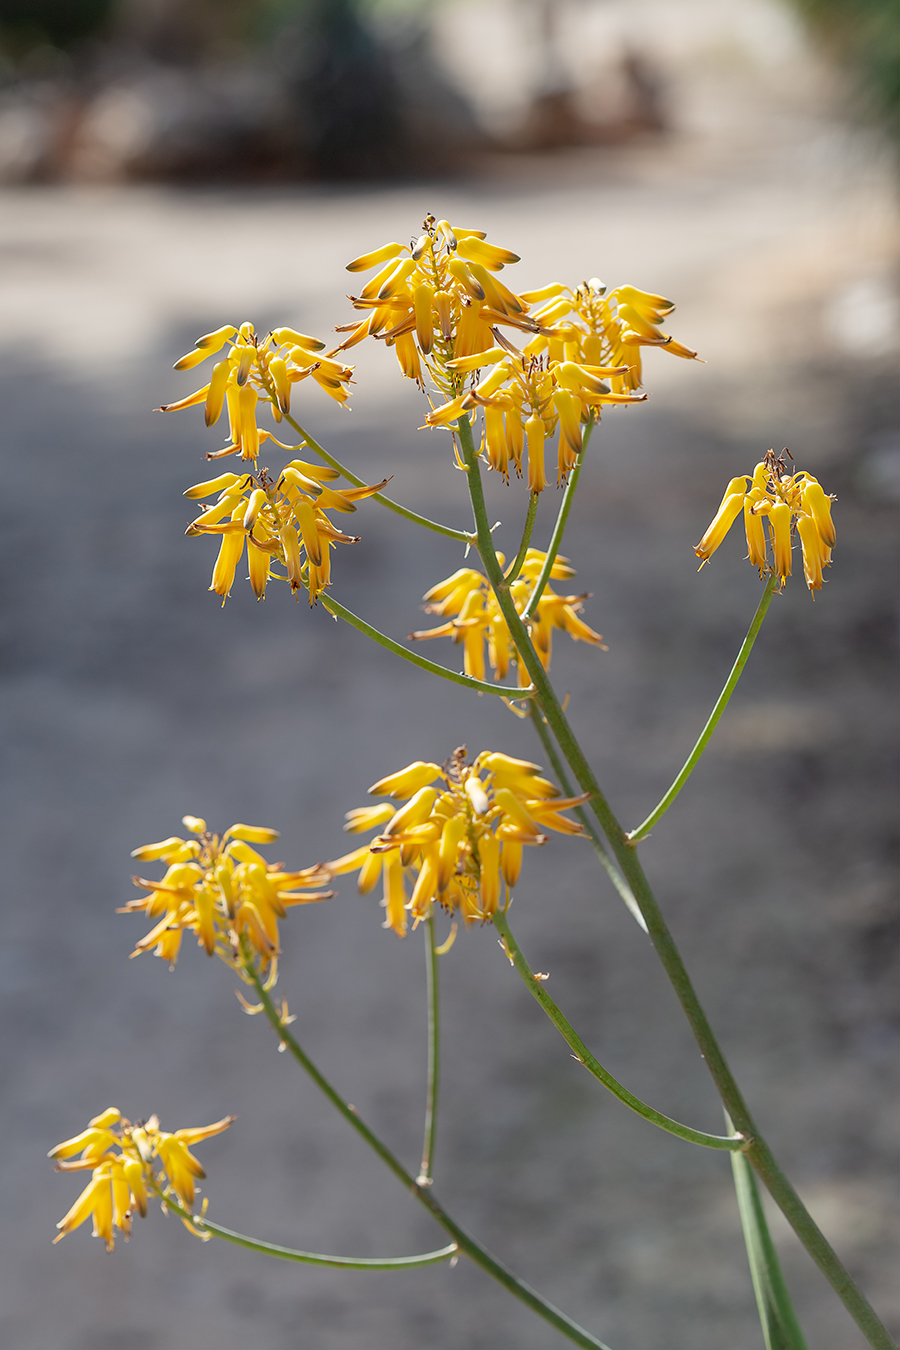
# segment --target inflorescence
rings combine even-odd
[[[117,1227],[127,1242],[134,1212],[146,1217],[149,1195],[156,1195],[164,1203],[170,1197],[190,1213],[195,1200],[196,1180],[205,1178],[205,1173],[190,1147],[227,1129],[236,1118],[231,1115],[207,1127],[164,1132],[156,1115],[133,1124],[116,1108],[109,1108],[90,1121],[86,1130],[52,1149],[48,1156],[56,1161],[56,1171],[91,1170],[91,1181],[57,1226],[60,1231],[54,1243],[93,1217],[93,1235],[103,1238],[108,1252],[114,1249],[114,1231]],[[210,1236],[185,1217],[184,1226],[204,1240]]]
[[[359,892],[369,893],[383,875],[385,925],[402,938],[407,933],[407,912],[412,914],[415,926],[427,916],[434,902],[449,912],[459,912],[466,924],[489,921],[502,902],[504,884],[508,892],[516,885],[521,870],[523,847],[547,843],[546,829],[577,836],[584,828],[560,813],[582,803],[587,797],[561,798],[558,789],[541,775],[540,766],[496,752],[481,752],[470,765],[462,746],[442,765],[418,761],[372,785],[369,794],[407,800],[400,809],[388,804],[349,811],[345,829],[353,834],[380,826],[380,833],[366,845],[325,865],[332,876],[359,870]],[[407,899],[405,873],[415,876],[411,896]]]

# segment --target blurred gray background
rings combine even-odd
[[[789,9],[763,0],[535,6],[460,1],[369,13],[365,33],[397,70],[411,29],[450,93],[424,143],[391,101],[403,135],[387,164],[333,162],[283,145],[253,182],[259,139],[234,163],[202,148],[175,165],[173,122],[141,160],[108,149],[138,82],[120,37],[11,39],[0,147],[12,145],[1,212],[4,469],[4,838],[1,1345],[6,1350],[528,1350],[558,1344],[555,1335],[467,1263],[400,1275],[299,1269],[195,1238],[155,1212],[109,1257],[84,1229],[51,1248],[54,1225],[78,1193],[80,1177],[55,1177],[44,1153],[110,1103],[175,1129],[238,1113],[233,1129],[202,1147],[212,1218],[274,1242],[351,1255],[405,1254],[442,1244],[442,1237],[233,998],[230,973],[187,945],[174,974],[155,958],[127,959],[142,922],[113,912],[132,895],[130,849],[177,831],[184,812],[278,827],[277,856],[301,867],[345,849],[340,822],[373,780],[418,758],[441,760],[458,744],[541,758],[531,730],[496,701],[435,683],[274,587],[264,606],[239,582],[224,611],[207,591],[215,544],[185,537],[184,488],[208,475],[202,455],[217,442],[195,410],[165,417],[150,410],[192,388],[170,366],[200,332],[247,318],[322,334],[350,317],[344,262],[374,245],[414,235],[425,211],[483,229],[524,258],[507,276],[517,289],[598,274],[669,295],[679,303],[670,329],[708,360],[702,367],[648,354],[648,404],[603,415],[565,542],[607,653],[557,640],[553,673],[617,812],[629,826],[644,818],[681,765],[726,675],[756,604],[760,584],[731,537],[698,577],[693,550],[730,478],[783,444],[838,497],[836,561],[815,604],[797,577],[774,604],[740,687],[693,782],[644,848],[646,866],[739,1081],[807,1203],[894,1332],[900,1330],[895,1291],[895,522],[900,483],[894,380],[898,331],[893,151],[860,112],[853,75],[832,64]],[[632,1116],[578,1068],[484,929],[461,934],[442,963],[445,1039],[436,1193],[497,1254],[616,1350],[755,1350],[761,1343],[726,1158],[689,1148]],[[708,1077],[650,947],[580,842],[558,838],[529,856],[512,917],[528,958],[602,1061],[634,1091],[701,1129],[722,1126]],[[384,934],[376,897],[358,898],[351,877],[330,904],[294,912],[285,926],[281,981],[302,1044],[412,1168],[419,1156],[426,1058],[422,937]],[[392,473],[392,493],[416,509],[464,527],[469,517],[446,437],[417,431],[424,406],[388,351],[361,347],[351,413],[312,390],[297,404],[302,421],[370,482]],[[362,542],[335,555],[335,595],[396,637],[419,625],[421,593],[464,562],[459,548],[367,504],[355,518]],[[811,1348],[847,1350],[864,1342],[777,1216],[773,1227]],[[251,75],[262,46],[161,55],[144,32],[143,75],[214,84],[227,57]],[[68,148],[52,159],[27,109],[76,106]],[[500,545],[514,549],[526,493],[488,484]],[[556,503],[552,489],[540,507],[536,543],[546,540]],[[85,109],[113,93],[125,102],[92,125]],[[456,650],[434,643],[427,654],[456,665]]]

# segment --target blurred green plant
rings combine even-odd
[[[43,45],[66,49],[101,31],[109,19],[113,9],[113,0],[0,0],[0,37],[5,45],[16,51],[25,51]]]
[[[806,19],[821,44],[835,60],[849,70],[854,80],[856,105],[860,114],[881,124],[896,138],[900,129],[900,12],[895,0],[791,0],[795,7]]]

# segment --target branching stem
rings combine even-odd
[[[728,1136],[714,1135],[683,1125],[646,1104],[632,1094],[607,1071],[587,1048],[529,966],[511,931],[506,913],[499,912],[494,915],[494,925],[504,940],[507,952],[523,982],[573,1051],[577,1060],[623,1104],[652,1124],[688,1142],[714,1149],[732,1151],[743,1151],[750,1142],[739,1134]]]
[[[478,551],[521,660],[531,677],[537,702],[582,791],[589,792],[591,805],[646,922],[651,941],[678,998],[725,1107],[738,1133],[754,1141],[744,1151],[798,1236],[875,1350],[897,1350],[886,1329],[812,1218],[762,1138],[711,1027],[638,858],[635,844],[629,839],[612,810],[568,722],[558,698],[508,592],[502,587],[502,574],[493,545],[477,457],[468,420],[463,418],[456,424],[477,529]]]
[[[512,565],[505,574],[505,584],[510,587],[518,577],[525,560],[532,536],[540,494],[531,492],[520,547]]]
[[[424,924],[425,936],[427,995],[428,1015],[428,1048],[425,1121],[422,1159],[417,1184],[426,1187],[432,1185],[437,1119],[440,1061],[439,957],[436,950],[434,912],[433,905]]]
[[[579,806],[574,809],[573,813],[582,825],[598,860],[631,914],[646,934],[647,926],[631,890],[603,843],[596,825],[584,808]],[[530,707],[530,716],[556,778],[565,795],[571,797],[576,795],[559,755],[557,748],[549,732],[546,721],[533,700]]]
[[[374,1151],[410,1193],[425,1207],[456,1243],[461,1253],[467,1256],[534,1312],[574,1343],[590,1350],[610,1350],[605,1345],[570,1319],[517,1277],[455,1222],[437,1201],[430,1189],[419,1185],[382,1141],[363,1120],[355,1108],[345,1101],[308,1056],[282,1022],[280,1015],[249,957],[245,954],[244,969],[254,988],[267,1018],[281,1042],[343,1117]]]
[[[303,1264],[362,1270],[383,1270],[406,1269],[439,1263],[453,1257],[460,1250],[455,1242],[439,1250],[409,1257],[389,1258],[349,1258],[311,1253],[253,1239],[189,1212],[170,1195],[165,1195],[159,1190],[158,1195],[164,1205],[204,1236],[208,1234],[255,1252]]]
[[[561,546],[571,506],[578,484],[582,465],[589,443],[594,424],[593,419],[587,425],[583,433],[582,446],[563,492],[562,500],[548,547],[545,560],[533,591],[523,612],[522,618],[525,623],[533,616],[549,579]]]
[[[411,522],[429,530],[468,545],[473,544],[473,536],[431,520],[403,506],[382,493],[375,493],[371,499]],[[360,487],[365,486],[363,480],[356,476],[318,443],[290,414],[283,414],[284,418],[304,440],[305,444],[329,466],[334,469],[355,486]]]
[[[452,671],[407,649],[375,628],[346,608],[331,595],[323,593],[320,597],[323,607],[335,617],[339,617],[387,650],[424,670],[467,688],[504,697],[523,699],[531,697],[533,691],[529,688],[523,689],[487,683],[461,673]]]
[[[773,574],[768,580],[747,634],[743,642],[730,674],[699,738],[680,772],[657,806],[640,826],[628,834],[627,839],[633,843],[639,842],[647,836],[673,803],[698,763],[715,728],[730,700],[753,646],[772,598],[779,586],[779,577]]]

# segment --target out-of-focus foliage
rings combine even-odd
[[[896,137],[900,129],[900,9],[895,0],[793,0],[794,4],[807,19],[815,33],[833,56],[851,69],[855,77],[860,111],[882,123]]]
[[[0,38],[13,48],[27,49],[44,43],[59,48],[66,48],[101,31],[106,24],[113,10],[113,0],[0,0]]]

